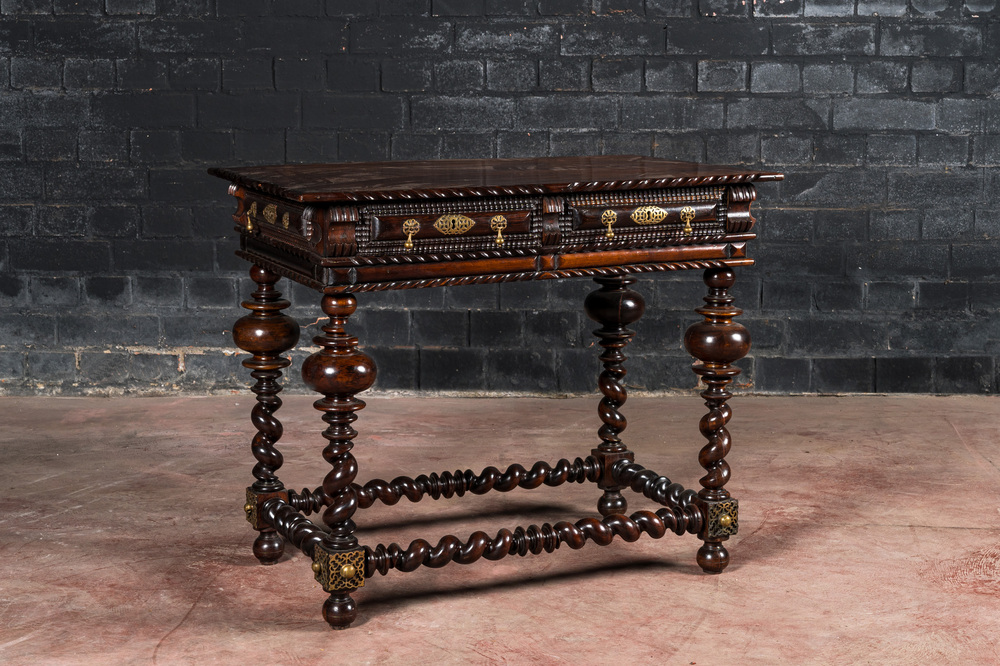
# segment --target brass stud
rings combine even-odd
[[[249,502],[244,505],[244,509],[245,513],[251,513],[253,510],[255,505]]]
[[[731,514],[723,514],[719,519],[719,525],[724,528],[729,528],[733,523],[733,518]]]
[[[320,573],[322,566],[320,562],[316,561],[314,561],[311,566],[312,570],[316,573]]]
[[[350,564],[346,564],[341,568],[340,573],[341,577],[348,580],[353,578],[355,576],[357,571],[354,565]]]

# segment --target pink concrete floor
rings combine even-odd
[[[253,533],[242,517],[243,491],[249,477],[249,399],[235,396],[204,398],[4,398],[0,445],[6,470],[0,483],[0,663],[19,664],[363,664],[560,664],[1000,664],[1000,399],[987,397],[857,397],[735,398],[731,490],[741,501],[740,534],[729,542],[733,563],[722,576],[703,575],[693,559],[700,542],[690,535],[583,549],[373,578],[357,596],[361,615],[352,630],[332,633],[318,613],[325,595],[312,578],[308,560],[297,550],[273,567],[259,567],[249,551]],[[586,453],[595,442],[596,401],[579,399],[454,399],[373,397],[357,424],[361,479],[572,457]],[[590,484],[371,509],[358,515],[365,544],[442,536],[593,515],[597,491]],[[700,400],[683,397],[629,399],[627,440],[640,463],[689,486],[696,486]],[[297,488],[317,486],[326,470],[311,397],[289,397],[279,414],[285,424],[283,481]],[[652,508],[636,497],[631,508]]]

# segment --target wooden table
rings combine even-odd
[[[729,291],[734,283],[733,268],[752,264],[745,251],[753,226],[754,182],[782,179],[780,174],[632,156],[471,160],[273,166],[210,170],[231,183],[241,256],[253,264],[250,273],[256,287],[233,331],[236,344],[251,355],[243,363],[255,381],[253,484],[247,488],[245,512],[257,535],[252,552],[263,565],[277,562],[287,540],[312,558],[314,575],[329,595],[322,612],[332,628],[347,629],[358,613],[350,593],[375,574],[553,551],[563,544],[577,550],[589,540],[604,546],[618,536],[632,542],[643,532],[657,539],[668,532],[697,534],[703,542],[696,559],[705,572],[720,573],[730,560],[723,542],[738,529],[738,503],[724,487],[729,477],[729,384],[740,371],[731,364],[747,354],[751,343]],[[366,404],[356,397],[375,382],[376,365],[347,330],[358,292],[591,276],[600,286],[585,299],[586,313],[597,322],[601,364],[598,444],[587,457],[481,472],[443,473],[355,483],[359,468],[352,452],[356,414]],[[706,474],[697,493],[638,465],[620,436],[625,427],[624,348],[635,334],[627,328],[644,314],[644,300],[632,287],[636,274],[702,268],[709,293],[696,311],[704,317],[684,334],[685,349],[702,363],[692,366],[705,385],[706,414],[698,425],[707,442],[698,455]],[[361,546],[355,537],[354,513],[373,504],[456,496],[585,481],[597,483],[599,515],[551,525],[443,538],[435,547],[420,539],[404,549],[396,545]],[[303,381],[322,396],[315,404],[326,424],[323,457],[331,467],[319,488],[297,492],[286,488],[276,475],[283,459],[276,446],[283,429],[274,414],[281,404],[279,379],[300,336],[297,321],[281,311],[290,305],[274,287],[282,275],[322,292],[322,309],[330,320],[313,340],[321,349],[303,362]],[[661,506],[658,510],[627,513],[626,488]],[[324,528],[305,517],[321,510]]]

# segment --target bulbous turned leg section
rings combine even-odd
[[[703,363],[692,367],[707,387],[701,394],[709,411],[700,421],[699,430],[708,441],[699,454],[699,462],[707,474],[699,480],[702,486],[697,501],[704,517],[704,526],[700,535],[704,543],[698,553],[698,563],[707,573],[720,573],[729,564],[729,553],[721,543],[736,533],[738,526],[738,504],[724,487],[730,477],[730,468],[725,459],[731,448],[731,438],[726,426],[733,413],[727,402],[732,395],[727,388],[741,370],[731,364],[747,354],[752,343],[746,328],[732,319],[743,311],[733,306],[733,299],[729,292],[735,281],[734,272],[728,268],[710,268],[705,271],[704,278],[710,294],[704,298],[706,304],[696,310],[705,320],[694,324],[685,333],[684,344],[689,353]]]
[[[594,278],[601,288],[590,293],[585,301],[585,309],[589,317],[603,326],[594,331],[603,350],[600,359],[604,368],[599,378],[599,387],[603,395],[597,409],[603,424],[598,432],[602,443],[590,453],[602,464],[602,475],[597,484],[604,492],[598,503],[598,511],[604,516],[627,513],[627,502],[619,491],[623,488],[614,481],[611,467],[620,460],[634,460],[634,455],[621,440],[620,435],[627,425],[627,420],[619,410],[628,397],[622,381],[626,374],[624,348],[636,334],[626,326],[639,320],[646,306],[641,295],[628,287],[636,280],[626,276]]]
[[[356,412],[366,404],[355,396],[371,387],[376,378],[376,367],[373,359],[358,349],[358,339],[346,333],[345,326],[358,305],[352,294],[325,295],[322,302],[323,311],[331,320],[313,341],[322,348],[305,360],[302,370],[303,379],[310,388],[324,396],[313,405],[324,413],[323,420],[328,426],[322,435],[328,442],[322,456],[333,467],[323,481],[323,490],[332,500],[322,518],[331,530],[318,549],[336,558],[360,551],[352,518],[358,506],[356,493],[351,486],[358,473],[357,461],[351,452],[357,432],[351,425],[357,418]],[[346,629],[356,617],[356,606],[348,591],[363,584],[363,571],[360,580],[349,586],[345,579],[333,577],[325,589],[332,594],[324,606],[324,616],[333,628]],[[338,580],[345,585],[338,587]]]
[[[282,403],[278,395],[282,388],[278,381],[282,374],[281,370],[292,362],[281,355],[295,346],[299,338],[299,327],[296,321],[280,311],[291,305],[275,288],[279,275],[255,265],[249,272],[257,287],[250,299],[242,304],[250,313],[239,319],[233,327],[234,340],[237,346],[252,355],[241,364],[251,370],[251,377],[257,381],[251,389],[256,396],[256,403],[251,414],[251,420],[257,432],[252,441],[251,450],[257,462],[253,470],[254,482],[247,490],[247,502],[244,508],[249,522],[260,533],[253,544],[253,553],[262,564],[273,564],[282,556],[284,545],[282,539],[272,528],[261,520],[260,506],[268,499],[278,496],[287,500],[287,494],[276,473],[284,461],[276,446],[283,432],[282,424],[274,415]]]

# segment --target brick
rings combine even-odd
[[[534,61],[509,61],[487,60],[486,65],[486,87],[492,91],[531,91],[538,87],[539,78],[538,63]]]
[[[955,92],[961,90],[962,84],[961,64],[945,61],[939,61],[921,60],[913,63],[911,71],[910,82],[911,90],[916,93],[940,93]],[[965,67],[968,72],[970,64]]]
[[[79,135],[79,160],[89,162],[101,162],[105,163],[123,161],[128,159],[127,133],[118,131],[98,131],[82,130]]]
[[[20,131],[12,130],[0,130],[0,161],[7,161],[20,162],[24,155],[22,147],[22,137]]]
[[[750,88],[752,93],[786,93],[799,91],[802,87],[800,70],[799,65],[792,63],[781,63],[769,62],[767,63],[753,63],[751,67],[751,83]]]
[[[885,25],[881,32],[880,51],[882,55],[893,56],[945,57],[960,55],[965,57],[981,55],[982,33],[976,26],[894,23]]]
[[[492,158],[493,153],[494,136],[492,132],[470,132],[466,133],[458,132],[448,132],[443,137],[441,155],[446,158],[467,159]]]
[[[835,100],[833,106],[833,129],[907,130],[934,129],[934,105],[930,103],[899,99],[849,99],[847,100]]]
[[[383,16],[398,15],[410,15],[425,16],[429,15],[431,0],[379,0],[379,14]]]
[[[561,55],[619,56],[640,55],[659,55],[663,53],[665,39],[663,26],[655,24],[605,20],[598,23],[563,23],[560,36],[559,47]]]
[[[814,211],[807,209],[789,209],[771,208],[758,217],[759,223],[755,230],[765,240],[772,239],[782,241],[809,241],[813,234],[813,223]]]
[[[805,0],[761,0],[752,4],[752,10],[755,17],[776,16],[799,16],[803,15]]]
[[[0,23],[0,53],[23,53],[30,50],[32,37],[32,23],[27,20],[18,20],[5,17],[4,21]]]
[[[392,159],[402,160],[425,159],[431,159],[439,157],[441,152],[441,137],[436,134],[419,134],[401,133],[393,136],[391,141],[390,152]]]
[[[497,156],[502,158],[511,157],[532,157],[546,155],[549,139],[547,132],[497,132]]]
[[[377,64],[367,59],[345,57],[332,58],[327,60],[327,88],[332,91],[349,92],[372,92],[378,88],[379,75]]]
[[[728,16],[739,17],[747,17],[749,10],[748,4],[743,0],[699,0],[698,3],[699,14],[704,17]]]
[[[968,283],[954,282],[918,282],[918,294],[917,307],[922,309],[938,311],[955,310],[961,311],[969,309],[970,297],[970,291]]]
[[[254,95],[253,104],[248,104],[241,96],[218,94],[203,94],[199,96],[198,107],[198,126],[209,129],[229,129],[233,127],[249,130],[275,128],[294,128],[299,126],[301,117],[306,117],[319,127],[330,126],[321,124],[323,112],[334,113],[328,102],[331,98],[321,96],[303,95],[300,109],[300,95],[291,93],[277,93],[263,92]],[[379,112],[372,110],[373,119],[379,118]],[[352,98],[345,98],[345,106]],[[390,110],[392,105],[387,103]]]
[[[702,162],[706,161],[706,144],[703,136],[691,134],[674,135],[670,134],[655,134],[653,156],[686,161],[693,161]]]
[[[485,12],[484,0],[432,0],[432,6],[431,13],[435,16],[482,16]]]
[[[988,94],[1000,92],[1000,76],[997,76],[996,62],[985,63],[967,62],[965,66],[965,92],[971,94]],[[943,91],[954,91],[955,85]]]
[[[818,165],[857,166],[863,164],[866,144],[864,136],[856,135],[837,135],[821,134],[815,136],[813,144],[814,149],[813,156],[813,162]]]
[[[338,137],[338,156],[341,161],[367,161],[387,159],[389,154],[389,135],[385,133],[369,132],[341,132]]]
[[[914,282],[872,281],[867,284],[865,309],[876,311],[902,311],[912,309],[915,305],[916,300]]]
[[[436,90],[447,93],[480,90],[484,87],[485,73],[484,65],[481,61],[469,60],[453,60],[443,63],[439,63],[434,66],[434,85]]]
[[[884,177],[862,170],[856,169],[843,171],[796,173],[789,173],[782,189],[782,201],[795,201],[800,204],[815,204],[820,203],[843,204],[840,193],[846,191],[852,192],[852,201],[856,204],[869,204],[878,203],[884,200],[885,184]]]
[[[699,92],[740,92],[747,89],[748,66],[746,62],[732,61],[699,61],[698,65],[697,88]]]
[[[596,154],[600,153],[600,135],[596,132],[551,132],[550,137],[550,143],[549,154],[553,156],[566,156]]]
[[[858,17],[867,16],[883,17],[890,16],[897,17],[906,15],[907,11],[907,0],[858,0],[857,13]]]
[[[930,392],[933,388],[933,359],[929,358],[875,358],[875,391],[888,393],[901,392],[911,393],[920,392]]]
[[[180,138],[181,157],[185,161],[201,161],[222,162],[231,160],[233,156],[233,133],[225,131],[208,131],[190,130],[181,133]]]
[[[755,98],[732,102],[727,105],[727,128],[750,128],[787,130],[808,130],[827,129],[829,121],[829,101],[825,100],[769,98]]]
[[[180,375],[179,382],[182,386],[203,389],[225,389],[246,391],[252,382],[245,376],[246,370],[240,366],[237,358],[228,356],[216,351],[208,351],[204,353],[184,353],[184,372]]]
[[[951,269],[950,276],[958,278],[980,279],[984,277],[1000,275],[1000,268],[995,260],[997,248],[990,245],[976,245],[954,244],[952,248]]]
[[[764,392],[793,393],[803,393],[809,391],[810,372],[810,361],[806,359],[799,359],[756,357],[755,362],[756,369],[754,385],[755,389]]]
[[[121,59],[115,61],[116,81],[117,88],[121,90],[160,90],[169,88],[167,63],[163,61],[147,60],[127,60]]]
[[[106,10],[109,15],[150,15],[155,14],[155,4],[154,0],[106,0]]]
[[[57,352],[29,351],[26,356],[25,369],[25,375],[29,378],[47,382],[70,381],[77,377],[76,358],[74,352]]]
[[[61,346],[86,346],[93,345],[95,340],[100,340],[102,345],[112,341],[116,345],[154,345],[158,343],[158,321],[156,317],[143,315],[128,315],[111,317],[105,316],[79,315],[74,314],[57,316],[58,341]]]
[[[470,335],[469,339],[471,347],[484,348],[518,348],[524,344],[524,312],[518,311],[503,312],[474,310],[469,313]]]
[[[873,351],[887,350],[887,342],[884,328],[878,320],[856,319],[841,317],[835,318],[813,314],[807,319],[792,318],[788,322],[788,351],[795,354],[840,355],[868,355]]]
[[[93,276],[84,279],[84,292],[87,302],[94,307],[119,307],[128,305],[131,301],[130,279],[126,277],[108,276]]]
[[[601,154],[612,155],[634,154],[647,156],[652,155],[653,139],[652,135],[648,133],[631,134],[631,133],[604,132],[601,136]]]
[[[52,346],[55,342],[55,317],[38,314],[5,313],[0,320],[0,339],[5,340],[5,344],[28,345],[35,345],[45,347]]]
[[[762,299],[762,311],[779,311],[796,310],[809,311],[812,307],[812,297],[810,284],[797,280],[765,280],[763,284]]]
[[[879,93],[900,93],[906,91],[908,80],[908,67],[906,63],[897,62],[875,61],[877,62],[862,63],[857,66],[856,92],[864,94]]]
[[[25,354],[18,352],[0,352],[0,380],[5,382],[10,380],[23,378],[25,374]]]
[[[487,23],[464,23],[456,30],[455,45],[456,49],[462,52],[481,52],[490,54],[507,53],[554,53],[559,43],[559,33],[554,25],[492,20]]]
[[[180,377],[179,364],[179,359],[176,355],[161,353],[136,353],[130,355],[130,362],[128,368],[128,378],[134,381],[154,384],[178,381]]]
[[[330,162],[335,160],[338,153],[337,136],[329,132],[288,131],[286,135],[286,158],[289,162],[310,163]]]
[[[918,146],[918,162],[919,166],[936,165],[959,166],[966,165],[969,161],[969,138],[961,136],[935,135],[925,135],[919,137]]]
[[[425,61],[400,59],[383,61],[381,71],[381,90],[388,92],[421,91],[430,90],[433,86],[433,68],[432,63]]]
[[[943,131],[952,132],[975,132],[982,129],[987,108],[982,100],[972,99],[964,99],[944,98],[937,104],[936,113],[936,128]]]
[[[11,87],[18,89],[60,88],[62,86],[63,64],[60,60],[46,59],[24,58],[15,57],[11,59],[10,68],[10,77]]]
[[[376,361],[378,369],[374,388],[381,390],[411,390],[418,389],[418,373],[419,353],[417,349],[401,348],[386,348],[366,348],[366,352]]]
[[[727,30],[719,30],[718,26],[710,22],[687,22],[677,21],[671,23],[667,29],[666,52],[670,54],[682,54],[703,55],[712,57],[752,56],[765,55],[769,47],[769,35],[768,26],[741,22],[727,24]]]
[[[141,52],[184,55],[205,54],[226,54],[235,53],[240,38],[226,23],[188,20],[166,20],[151,22],[139,22],[138,27],[138,44]],[[252,48],[252,42],[248,36],[246,43],[240,45],[241,49]],[[276,21],[268,21],[269,28],[274,24],[274,31],[280,24]],[[255,23],[251,22],[247,28],[248,32],[254,32]],[[335,34],[331,31],[330,39],[335,39]],[[275,46],[280,43],[275,34]]]
[[[536,11],[536,3],[532,0],[485,0],[484,7],[484,13],[491,16],[534,15]]]
[[[299,59],[278,58],[253,58],[223,59],[221,66],[222,88],[225,92],[255,90],[287,89],[290,77],[296,89],[313,90],[323,89],[325,82],[325,64],[315,59],[298,60]]]
[[[592,128],[605,128],[617,125],[618,110],[616,100],[608,97],[575,97],[571,98],[539,97],[530,96],[518,98],[516,105],[517,111],[515,116],[521,128],[527,129],[536,128],[540,129],[559,128],[575,129]]]
[[[164,271],[211,270],[213,258],[213,249],[210,243],[193,241],[147,240],[139,240],[129,242],[117,241],[113,247],[114,265],[117,270],[126,271]]]
[[[97,95],[93,98],[92,110],[96,124],[105,126],[148,129],[170,127],[190,127],[195,125],[195,98],[189,95],[166,93],[149,94],[137,93],[110,93]],[[240,119],[236,117],[229,122]]]
[[[279,129],[274,129],[263,131],[236,131],[233,138],[233,149],[236,161],[240,163],[279,163],[284,161],[286,147],[285,142],[285,132]]]
[[[695,63],[679,60],[650,60],[646,60],[645,71],[645,79],[646,89],[651,92],[689,92],[694,91],[697,78]]]
[[[614,16],[629,15],[642,16],[644,12],[644,0],[595,0],[594,3],[593,13],[604,15]]]
[[[115,78],[114,71],[114,64],[112,60],[90,60],[70,58],[65,61],[63,80],[66,89],[109,89],[113,87]]]
[[[864,296],[863,284],[859,282],[838,282],[826,281],[815,286],[813,297],[813,304],[817,312],[827,313],[844,312],[855,312],[861,309]]]
[[[31,235],[34,228],[34,219],[33,214],[36,208],[34,204],[23,204],[21,205],[0,205],[0,237],[9,237],[13,238]]]
[[[641,90],[643,78],[643,63],[641,59],[596,58],[592,66],[592,85],[595,92],[637,92]]]
[[[169,0],[169,2],[161,2],[158,8],[158,14],[162,16],[177,16],[206,17],[215,15],[215,9],[213,0]]]
[[[760,162],[759,138],[755,133],[747,134],[731,134],[727,133],[714,137],[707,141],[707,162],[720,164],[734,164],[743,165],[756,164]]]
[[[350,32],[350,52],[356,54],[373,53],[382,55],[416,53],[442,53],[452,46],[452,24],[436,20],[432,21],[417,19],[381,19],[377,21],[362,21],[352,22]],[[457,47],[462,50],[469,50],[462,46],[462,32],[457,37]],[[401,39],[400,35],[405,35],[406,39]],[[481,51],[484,44],[480,43]]]
[[[77,306],[80,300],[80,280],[72,277],[31,277],[29,283],[32,304],[39,307],[68,306]]]
[[[814,358],[812,363],[811,389],[819,393],[871,393],[874,388],[875,361],[871,358]]]
[[[0,12],[6,15],[15,15],[50,14],[52,11],[52,0],[0,0]]]
[[[934,359],[934,391],[938,393],[992,393],[996,391],[994,376],[995,360],[987,356],[975,356],[973,357],[938,357]]]
[[[772,261],[776,262],[781,261],[782,268],[791,276],[807,275],[812,276],[835,276],[842,277],[844,273],[843,257],[840,244],[831,247],[827,244],[807,245],[796,243],[773,242],[767,245],[759,245],[754,254],[761,265],[767,265]]]
[[[402,127],[404,114],[404,104],[402,99],[384,96],[312,94],[304,94],[302,102],[302,116],[304,125],[311,128],[323,128],[392,129]],[[413,101],[415,117],[417,102]]]
[[[130,361],[130,354],[126,352],[84,352],[80,353],[79,370],[81,380],[87,383],[104,386],[111,386],[124,383],[128,377]]]
[[[931,15],[944,16],[948,14],[950,9],[951,4],[950,0],[911,0],[911,4],[915,14],[918,15],[930,16]]]
[[[183,285],[180,279],[173,277],[164,277],[144,276],[140,275],[135,278],[134,293],[135,302],[140,305],[160,307],[181,307],[183,299]]]
[[[875,32],[873,26],[852,24],[812,24],[783,23],[775,25],[773,31],[774,55],[782,56],[803,55],[817,55],[858,56],[875,54]]]
[[[1000,166],[1000,135],[985,135],[973,137],[972,160],[972,164],[976,166]]]
[[[906,165],[912,165],[916,163],[916,137],[912,135],[869,135],[867,145],[866,160],[868,164],[873,166]]]
[[[697,0],[646,0],[645,4],[646,8],[646,13],[648,18],[679,17],[690,17],[695,13],[697,5]]]
[[[868,219],[867,211],[861,211],[838,209],[817,211],[815,229],[815,239],[828,241],[835,240],[853,241],[864,237]]]
[[[805,0],[805,8],[804,15],[808,17],[849,17],[854,15],[855,11],[855,4],[853,0]]]
[[[761,159],[764,164],[793,164],[798,165],[810,162],[813,147],[811,136],[774,136],[761,138]]]
[[[84,206],[39,206],[36,214],[37,218],[35,226],[37,236],[74,237],[82,237],[88,235],[89,227],[89,209]]]
[[[894,173],[889,175],[889,200],[903,202],[919,200],[933,201],[937,205],[955,204],[961,207],[978,198],[981,185],[978,171],[971,169],[947,173],[922,173],[910,174]]]
[[[920,244],[889,242],[881,242],[866,246],[849,248],[847,254],[847,269],[848,275],[866,276],[876,278],[892,278],[910,276],[943,275],[947,269],[949,249],[945,244]]]
[[[550,350],[522,349],[524,350],[505,350],[502,354],[490,349],[486,354],[486,387],[492,390],[525,392],[534,394],[554,392],[558,386],[554,352]]]
[[[40,168],[32,166],[28,167],[18,166],[5,166],[0,172],[0,200],[29,200],[40,197],[42,193],[42,173]]]
[[[479,285],[467,285],[442,288],[445,292],[445,301],[448,307],[454,309],[467,309],[471,310],[496,309],[499,303],[499,288],[497,284],[481,284]]]
[[[92,214],[90,218],[90,228],[95,238],[119,238],[136,237],[139,219],[138,209],[132,206],[122,206],[113,205],[109,206],[96,206],[92,208]]]
[[[68,130],[28,129],[24,135],[24,145],[26,156],[29,161],[38,161],[53,162],[75,160],[77,153],[77,137],[75,132]]]
[[[540,0],[538,6],[539,13],[544,16],[573,15],[586,15],[590,13],[591,9],[591,4],[590,0]]]
[[[98,55],[105,58],[114,58],[127,56],[135,53],[136,33],[136,26],[134,22],[115,20],[103,17],[93,18],[65,18],[50,22],[39,22],[35,24],[35,47],[39,52],[61,55],[78,55],[84,57]]]
[[[634,98],[622,107],[622,126],[637,130],[644,129],[661,130],[665,128],[677,128],[681,127],[691,130],[720,128],[723,121],[723,107],[721,103],[702,99],[678,97],[671,95],[653,95]]]
[[[482,390],[485,383],[485,352],[480,349],[420,349],[419,354],[419,389],[426,390],[456,391],[461,390]]]
[[[276,16],[315,17],[326,15],[326,3],[322,0],[297,0],[297,2],[291,3],[281,3],[274,6],[273,11]]]
[[[920,233],[920,215],[918,211],[906,210],[874,210],[871,215],[870,226],[870,240],[918,240]]]

